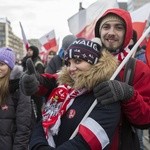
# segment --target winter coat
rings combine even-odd
[[[23,94],[19,88],[19,79],[12,79],[14,80],[10,80],[9,90],[10,92],[6,100],[6,106],[0,109],[0,149],[3,150],[28,150],[28,147],[31,129],[31,106],[30,97]],[[14,71],[12,76],[15,76]]]
[[[45,71],[47,73],[54,74],[58,72],[61,68],[63,65],[63,60],[59,55],[55,55],[48,63],[46,68]]]
[[[119,122],[120,118],[120,105],[118,102],[107,106],[102,106],[99,102],[95,107],[86,120],[79,128],[77,135],[71,140],[69,139],[73,133],[83,117],[94,101],[95,99],[92,89],[100,82],[106,81],[111,77],[118,64],[116,60],[109,52],[103,51],[103,57],[101,57],[99,62],[91,67],[89,70],[84,73],[79,71],[77,75],[77,79],[75,83],[69,75],[69,74],[65,66],[58,74],[58,84],[66,84],[76,89],[80,89],[85,88],[89,91],[77,97],[76,97],[73,103],[62,117],[61,119],[61,123],[58,134],[54,136],[55,143],[57,148],[60,149],[73,150],[80,149],[84,150],[91,149],[95,150],[108,149],[109,145],[110,144],[116,127]],[[35,150],[39,148],[43,149],[54,149],[49,146],[45,138],[45,135],[42,128],[40,124],[36,126],[33,132],[30,143],[30,149]],[[87,128],[83,127],[87,125]],[[95,138],[96,135],[99,138]],[[50,81],[54,82],[53,80]]]

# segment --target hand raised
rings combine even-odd
[[[30,96],[36,93],[38,90],[39,83],[37,77],[37,73],[35,69],[34,65],[31,59],[32,58],[28,58],[26,63],[27,67],[27,71],[25,71],[20,80],[20,85],[22,92],[26,95]]]

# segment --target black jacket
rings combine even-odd
[[[83,136],[81,134],[77,134],[77,136],[71,140],[69,140],[70,137],[91,105],[95,99],[94,95],[93,97],[93,92],[89,92],[91,93],[84,94],[76,98],[74,102],[62,118],[61,120],[61,124],[60,129],[58,135],[54,137],[55,143],[57,147],[55,149],[62,150],[90,150],[90,148],[88,144],[85,140]],[[107,106],[101,106],[101,104],[97,104],[96,106],[89,116],[91,118],[95,120],[104,129],[111,142],[115,128],[117,125],[119,121],[120,117],[120,105],[119,103],[115,103]],[[31,138],[30,145],[30,150],[51,150],[55,148],[53,148],[48,145],[43,129],[40,123],[39,123],[34,130]],[[76,114],[75,115],[74,117],[70,119],[69,115],[72,110],[74,110]],[[108,145],[105,149],[105,150],[108,149]]]
[[[31,128],[31,107],[30,98],[29,96],[25,96],[20,90],[14,91],[17,89],[18,89],[19,84],[18,81],[20,80],[14,80],[10,81],[10,96],[9,94],[6,101],[7,107],[5,110],[0,109],[0,149],[3,150],[27,150],[28,148],[28,144],[30,136]]]

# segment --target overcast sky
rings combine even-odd
[[[1,0],[0,5],[0,18],[7,17],[10,22],[11,22],[11,26],[14,33],[21,38],[22,38],[19,24],[19,20],[21,22],[26,35],[27,39],[34,38],[39,38],[47,33],[53,29],[55,30],[56,36],[58,38],[62,39],[65,35],[70,33],[69,31],[67,19],[71,17],[73,15],[78,12],[79,6],[79,2],[82,2],[83,6],[83,7],[87,8],[90,4],[94,3],[97,0]]]

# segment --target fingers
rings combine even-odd
[[[97,97],[107,94],[110,90],[110,87],[108,86],[108,82],[104,82],[99,84],[92,90],[94,91],[94,95]]]
[[[27,69],[28,74],[36,74],[36,70],[32,60],[30,59],[32,58],[28,58],[26,63]]]
[[[114,100],[113,96],[111,92],[107,92],[109,93],[102,95],[98,97],[97,96],[97,101],[101,103],[102,104],[104,100],[105,102],[105,100],[109,102],[109,100],[111,104],[111,101],[115,101]],[[107,103],[107,102],[106,101],[106,103]]]
[[[113,98],[111,96],[110,98],[104,99],[99,102],[103,105],[106,105],[111,104],[115,102]]]

